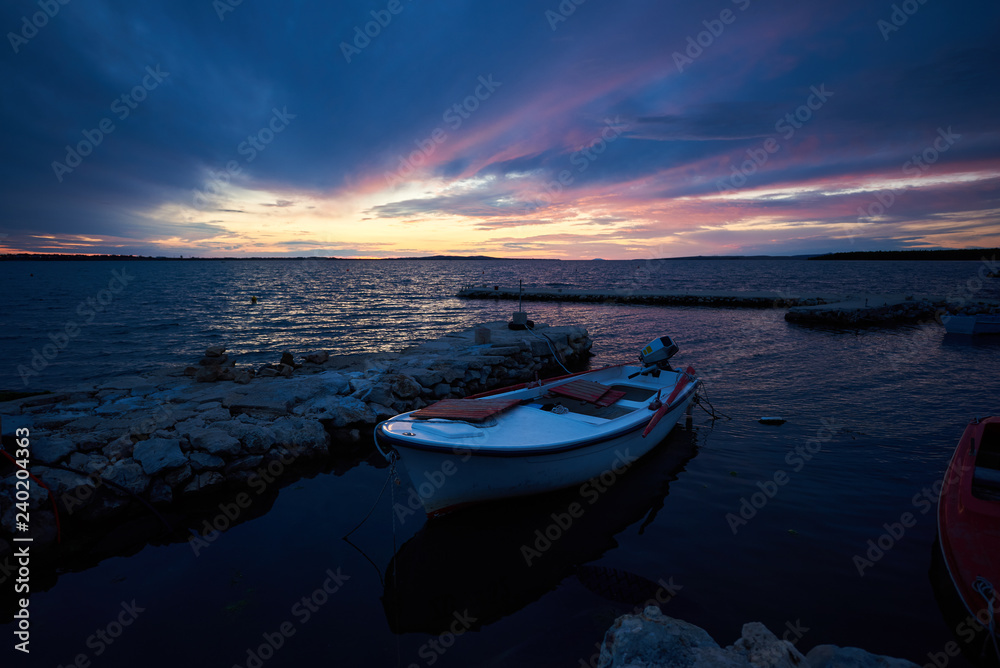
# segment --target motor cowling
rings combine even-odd
[[[669,360],[680,350],[677,344],[668,336],[662,336],[652,341],[641,350],[638,358],[644,367],[655,366],[662,369],[670,370]]]

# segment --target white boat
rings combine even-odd
[[[377,446],[392,445],[406,469],[428,516],[439,515],[461,506],[492,499],[528,495],[578,485],[593,484],[595,490],[614,482],[623,472],[665,438],[694,399],[699,381],[692,366],[681,372],[670,368],[668,361],[678,349],[668,337],[658,338],[645,347],[640,356],[641,366],[616,365],[460,399],[447,400],[385,420],[375,428]]]
[[[957,315],[943,316],[942,321],[945,327],[947,333],[968,334],[1000,334],[1000,315],[994,314],[978,314],[962,316]]]

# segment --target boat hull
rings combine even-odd
[[[499,443],[479,444],[474,437],[450,447],[438,443],[418,442],[400,437],[391,420],[381,424],[377,430],[379,442],[395,447],[413,484],[414,489],[428,515],[438,515],[466,505],[494,499],[531,495],[579,485],[581,495],[599,494],[666,437],[694,399],[696,381],[686,386],[647,435],[642,436],[654,412],[642,407],[633,418],[614,428],[595,429],[591,437],[572,438],[565,442],[527,448],[512,442],[508,448]],[[392,418],[406,425],[409,413]]]
[[[942,485],[938,508],[938,524],[940,544],[945,565],[959,595],[969,613],[987,620],[991,606],[994,614],[1000,614],[1000,604],[984,595],[982,581],[1000,588],[1000,471],[994,465],[1000,463],[1000,417],[992,417],[968,425],[951,461]]]
[[[955,315],[947,317],[943,319],[944,325],[947,333],[972,335],[979,334],[1000,334],[1000,316],[979,314],[981,315],[959,316]]]

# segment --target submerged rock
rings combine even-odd
[[[906,660],[874,655],[857,648],[841,648],[830,645],[817,646],[806,657],[789,642],[778,638],[762,624],[754,622],[743,625],[742,635],[733,645],[723,648],[701,628],[687,622],[664,615],[657,606],[649,606],[641,614],[621,615],[607,632],[600,650],[598,668],[920,668],[915,664]]]

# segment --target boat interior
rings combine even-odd
[[[981,499],[995,501],[1000,501],[1000,423],[994,422],[989,422],[984,425],[976,456],[972,490],[974,496]]]
[[[609,390],[624,393],[622,397],[610,405],[604,406],[589,400],[568,396],[556,395],[552,393],[546,393],[525,405],[536,407],[541,410],[561,412],[568,415],[583,416],[605,420],[612,420],[629,414],[640,408],[645,408],[650,398],[657,392],[653,389],[621,384],[610,385]],[[568,410],[568,414],[557,407],[563,407]]]

